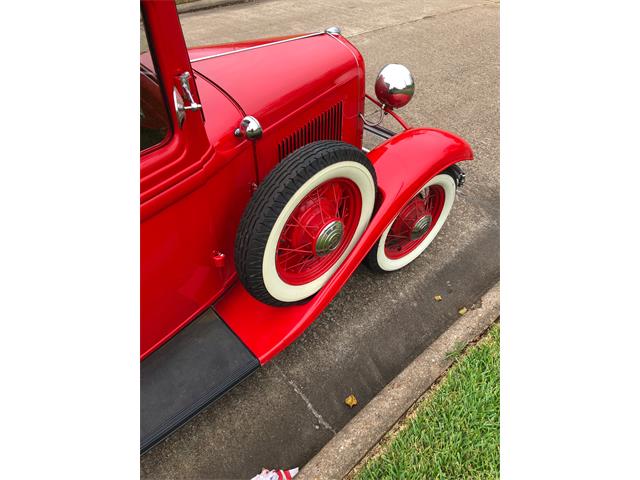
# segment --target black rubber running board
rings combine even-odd
[[[141,453],[145,452],[212,402],[217,399],[259,367],[259,362],[220,318],[213,309],[209,308],[162,347],[144,360],[141,364],[140,376],[141,412]]]

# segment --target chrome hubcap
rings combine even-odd
[[[415,240],[419,238],[425,234],[429,229],[431,225],[432,221],[432,215],[424,215],[417,220],[414,225],[411,232],[410,237],[411,240]]]
[[[317,256],[323,256],[328,254],[337,248],[341,241],[344,231],[344,227],[341,221],[335,220],[326,225],[321,231],[316,240],[315,245],[315,252]]]

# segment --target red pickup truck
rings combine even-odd
[[[465,176],[457,163],[474,158],[469,144],[454,134],[431,128],[411,128],[395,111],[410,102],[416,88],[410,71],[402,65],[390,64],[381,69],[374,86],[376,98],[366,94],[364,58],[336,27],[310,33],[187,49],[174,1],[142,1],[140,86],[141,356],[141,451],[145,451],[274,356],[300,335],[329,303],[362,261],[379,273],[399,270],[425,251],[443,225]],[[362,147],[364,130],[381,138],[381,144],[369,151]],[[399,123],[399,134],[380,125],[388,115]],[[365,116],[365,102],[371,102],[377,113]]]

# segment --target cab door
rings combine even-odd
[[[172,337],[212,303],[234,281],[233,250],[236,229],[256,178],[252,147],[248,141],[235,137],[232,133],[242,118],[242,112],[214,85],[192,70],[174,1],[143,1],[141,33],[141,110],[140,199],[141,357],[145,358]]]
[[[201,106],[179,20],[174,2],[142,1],[141,52],[141,204],[173,186],[208,159],[211,146],[206,134]],[[176,104],[182,104],[186,109],[176,110]]]

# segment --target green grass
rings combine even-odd
[[[440,384],[429,394],[409,417],[401,429],[382,446],[382,450],[365,464],[356,476],[357,480],[406,479],[499,479],[499,324],[495,324],[481,341],[460,357],[459,347],[451,354],[459,358],[447,373]]]

